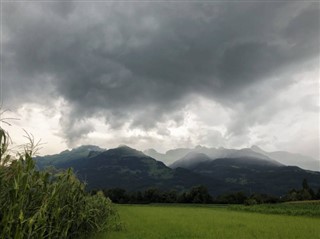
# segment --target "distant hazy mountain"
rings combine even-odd
[[[173,163],[180,160],[190,153],[201,153],[207,155],[210,159],[225,158],[229,158],[250,157],[269,160],[273,160],[277,161],[282,164],[289,166],[296,166],[300,167],[304,169],[315,171],[320,171],[320,161],[304,155],[291,153],[283,151],[267,152],[263,150],[257,146],[252,146],[251,148],[235,149],[229,149],[221,147],[219,148],[210,148],[199,146],[192,149],[188,148],[183,148],[173,149],[168,151],[164,154],[159,153],[153,149],[146,150],[144,153],[158,160],[163,161],[167,165],[173,165],[174,167],[178,167]]]
[[[147,155],[163,162],[167,165],[169,165],[171,164],[178,159],[179,159],[185,156],[189,153],[193,151],[195,149],[183,148],[179,148],[171,150],[167,151],[165,154],[162,154],[158,152],[154,149],[149,149],[144,151],[145,154]]]
[[[227,158],[248,157],[252,157],[264,159],[269,159],[268,156],[259,153],[247,148],[238,150],[236,149],[229,149],[221,147],[219,148],[210,148],[199,146],[198,146],[193,149],[187,148],[183,148],[173,149],[168,151],[164,154],[158,153],[155,149],[151,149],[144,151],[144,153],[158,160],[163,161],[166,165],[170,165],[176,161],[179,160],[184,157],[189,153],[201,153],[206,155],[210,158],[213,159],[220,158],[224,158],[229,157]]]
[[[212,159],[205,154],[201,153],[191,152],[189,153],[180,159],[171,164],[170,167],[174,169],[179,167],[187,169],[192,169],[194,165],[196,165],[203,162],[211,161]]]
[[[316,171],[320,171],[320,161],[315,159],[311,157],[305,156],[300,154],[296,154],[288,152],[283,151],[267,152],[263,150],[257,146],[252,146],[251,149],[256,152],[267,156],[276,160],[281,163],[285,165],[293,166],[297,166],[304,169]]]
[[[228,150],[224,149],[224,152],[222,158],[218,158],[220,160],[226,159],[229,163],[231,158],[232,159],[238,159],[234,162],[242,162],[243,164],[247,163],[249,165],[258,165],[267,166],[271,165],[278,166],[283,166],[282,164],[274,160],[267,157],[263,158],[259,157],[254,157],[250,155],[257,155],[252,153],[248,150],[237,150],[239,151],[232,150]],[[171,164],[170,167],[173,168],[177,168],[179,167],[192,170],[195,167],[200,163],[212,161],[214,161],[218,159],[215,157],[210,157],[203,153],[199,153],[191,152],[187,154],[187,155]],[[246,151],[250,152],[247,154],[244,152]],[[219,154],[215,154],[215,156],[217,155]]]

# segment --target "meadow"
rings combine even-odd
[[[297,239],[314,238],[320,238],[320,217],[314,217],[267,214],[233,210],[228,207],[224,207],[211,205],[200,206],[194,205],[117,205],[124,228],[122,231],[109,232],[98,235],[94,239],[161,239],[172,239],[177,238],[184,239],[189,238],[210,239],[215,238],[230,239],[271,238],[275,239],[279,238],[293,238]]]

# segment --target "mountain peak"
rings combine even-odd
[[[256,145],[252,145],[250,149],[255,152],[262,154],[266,154],[266,151],[265,151],[258,146]]]
[[[207,149],[207,147],[201,145],[197,145],[195,148],[196,150]]]
[[[193,152],[189,152],[189,153],[182,158],[183,159],[192,160],[196,159],[194,160],[199,160],[197,159],[202,158],[206,159],[211,160],[211,158],[205,154],[203,153]]]
[[[143,152],[137,150],[126,145],[120,145],[116,148],[110,149],[107,151],[106,150],[106,154],[113,153],[121,155],[139,156],[146,156],[143,153]]]
[[[105,149],[98,147],[100,146],[90,145],[82,145],[78,147],[72,149],[71,151],[104,151]]]
[[[117,148],[121,148],[134,149],[124,144],[120,144]]]
[[[151,148],[147,149],[144,151],[146,154],[153,154],[158,153],[155,149]]]
[[[259,146],[255,145],[252,145],[251,148],[253,150],[262,150]]]

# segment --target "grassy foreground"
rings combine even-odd
[[[247,212],[235,211],[225,208],[210,206],[189,206],[143,205],[117,205],[125,230],[118,232],[109,232],[98,236],[97,238],[102,239],[106,238],[111,239],[171,239],[178,238],[182,239],[191,238],[208,239],[217,238],[226,239],[231,238],[244,239],[257,238],[261,239],[266,238],[287,238],[303,239],[308,238],[320,238],[320,218],[296,216],[262,214]]]

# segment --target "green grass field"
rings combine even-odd
[[[98,235],[96,239],[158,239],[191,238],[208,239],[217,238],[226,239],[230,238],[245,239],[256,238],[261,239],[266,238],[271,239],[287,239],[298,238],[305,239],[309,238],[316,239],[320,238],[320,217],[311,217],[280,215],[264,214],[240,211],[234,211],[224,207],[208,206],[178,205],[117,205],[124,226],[124,230],[119,232],[111,232],[104,234]]]

